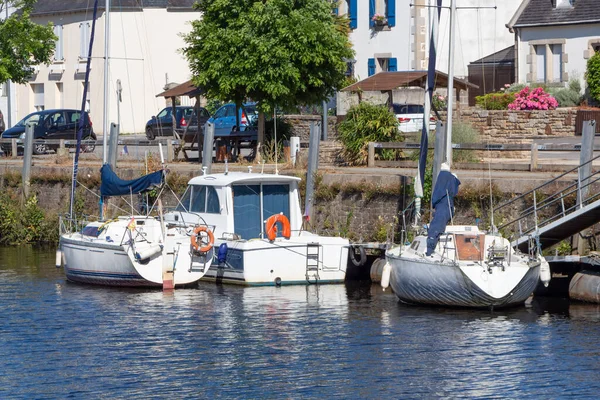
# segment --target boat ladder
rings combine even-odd
[[[319,273],[320,251],[321,247],[319,243],[308,243],[306,253],[306,278],[309,283],[311,279],[319,280]]]

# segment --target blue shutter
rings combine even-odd
[[[391,72],[396,72],[397,70],[397,58],[389,58],[388,61],[388,71]]]
[[[395,21],[396,1],[394,0],[387,0],[387,16],[388,26],[391,27],[395,26]]]
[[[348,15],[349,13],[349,17],[350,23],[349,25],[350,29],[356,29],[357,27],[357,0],[349,0],[348,6],[349,10]]]
[[[373,58],[369,58],[368,61],[368,76],[371,76],[375,74],[376,67],[375,66],[375,59]]]
[[[369,25],[370,27],[374,27],[375,26],[375,22],[373,21],[373,17],[375,13],[375,0],[369,0]]]

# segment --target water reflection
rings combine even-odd
[[[2,249],[0,263],[0,300],[3,304],[3,322],[0,326],[0,397],[5,398],[191,397],[196,398],[384,398],[452,398],[595,397],[600,379],[597,344],[600,333],[600,306],[537,297],[522,307],[496,311],[451,309],[409,306],[399,303],[393,293],[362,281],[339,285],[245,288],[201,283],[197,288],[171,292],[78,285],[66,282],[62,270],[54,267],[54,253]]]

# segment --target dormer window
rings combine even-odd
[[[577,0],[553,0],[554,8],[571,8],[575,5],[575,1]]]

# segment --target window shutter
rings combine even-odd
[[[396,1],[394,0],[387,0],[387,11],[386,9],[387,14],[388,26],[391,27],[395,26],[395,21]]]
[[[63,50],[63,26],[61,25],[58,25],[54,26],[54,34],[57,38],[56,42],[55,43],[55,49],[54,60],[57,61],[61,61],[64,59]]]
[[[90,32],[90,22],[84,22],[80,24],[80,58],[87,58],[89,50]]]
[[[389,58],[388,61],[388,71],[391,72],[396,72],[397,70],[397,58]]]
[[[349,16],[350,24],[349,23],[350,29],[356,29],[357,27],[357,0],[349,0],[349,13],[348,11]]]
[[[369,0],[369,25],[370,27],[374,27],[375,26],[375,22],[373,21],[373,17],[375,13],[375,0]]]
[[[375,59],[373,58],[369,58],[368,61],[368,76],[371,76],[375,74],[376,67],[375,64]]]

